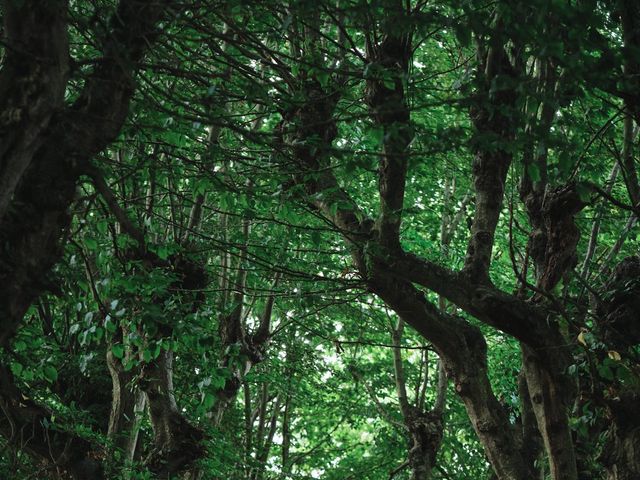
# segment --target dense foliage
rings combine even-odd
[[[640,327],[639,184],[636,165],[640,112],[640,5],[633,0],[436,1],[362,0],[217,1],[213,0],[1,0],[0,69],[0,477],[11,479],[368,479],[631,480],[640,478]]]

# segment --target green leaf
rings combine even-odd
[[[45,378],[52,383],[56,381],[58,377],[58,374],[57,369],[50,365],[46,365],[45,367],[44,365],[42,372]]]
[[[94,337],[98,343],[102,338],[103,338],[105,330],[101,327],[97,326],[94,333]]]
[[[85,238],[84,241],[85,246],[88,250],[93,251],[97,250],[98,246],[98,244],[96,240],[92,238]]]
[[[396,86],[395,81],[391,72],[385,71],[382,76],[382,82],[385,88],[389,90],[395,90]]]
[[[212,408],[215,403],[215,397],[214,395],[210,393],[206,393],[204,396],[203,401],[203,406],[205,410],[208,410]]]
[[[600,375],[603,379],[611,381],[614,380],[614,374],[612,370],[609,366],[605,365],[599,365],[598,367],[598,371]]]
[[[112,353],[116,358],[121,359],[124,357],[124,346],[121,344],[114,344],[111,349]]]
[[[165,260],[167,259],[169,255],[169,251],[168,247],[167,247],[163,245],[163,246],[158,247],[156,254],[163,260]]]
[[[24,368],[22,364],[18,362],[12,362],[10,367],[12,372],[15,376],[20,376]]]
[[[316,76],[320,84],[325,89],[327,85],[330,77],[329,73],[323,70],[319,70],[316,72]]]
[[[115,333],[117,329],[117,326],[115,322],[114,322],[110,319],[109,319],[105,321],[105,329],[110,333]]]
[[[145,349],[143,352],[143,360],[148,363],[149,362],[152,360],[153,356],[153,352],[149,349]]]
[[[540,181],[541,180],[541,176],[540,169],[538,165],[534,163],[531,163],[527,165],[527,172],[532,181],[532,182],[536,183]]]
[[[96,225],[96,227],[98,231],[101,235],[106,235],[108,231],[108,225],[107,221],[103,219],[99,221]]]

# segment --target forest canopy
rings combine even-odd
[[[0,0],[0,479],[247,479],[638,480],[640,473],[640,295],[638,142],[640,129],[640,3],[634,0],[266,0]]]

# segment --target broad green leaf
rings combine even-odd
[[[121,344],[114,344],[111,348],[112,353],[116,358],[121,359],[124,357],[124,351],[125,353],[124,346]]]
[[[49,382],[53,383],[57,381],[58,377],[58,373],[55,367],[54,367],[50,365],[45,365],[42,370],[42,372],[44,376]]]

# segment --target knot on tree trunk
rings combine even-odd
[[[624,392],[615,399],[608,402],[609,410],[613,421],[606,435],[606,444],[599,459],[607,470],[608,474],[607,478],[611,480],[634,480],[640,477],[640,426],[637,415],[637,408],[640,403],[640,395],[634,392]]]
[[[432,411],[424,411],[419,408],[411,405],[406,419],[405,419],[409,434],[409,444],[408,463],[412,472],[412,480],[422,480],[430,478],[430,474],[435,462],[436,457],[442,442],[443,434],[443,429],[442,416]]]
[[[640,293],[640,257],[633,256],[626,258],[617,265],[606,286],[606,294],[597,308],[597,315],[596,320],[600,338],[612,349],[624,349],[640,343]]]
[[[165,420],[163,442],[152,450],[144,462],[150,471],[162,478],[170,478],[172,474],[182,471],[206,453],[203,444],[204,434],[202,430],[192,425],[177,412],[171,412]]]
[[[539,274],[539,287],[547,291],[552,290],[558,283],[566,272],[576,265],[576,248],[581,234],[575,222],[575,215],[581,211],[586,204],[582,201],[575,183],[570,183],[547,192],[542,207],[542,222],[544,230],[544,240],[538,239],[539,244],[545,246],[544,259]],[[542,256],[537,250],[533,258],[537,260]]]
[[[410,413],[407,423],[408,429],[413,441],[413,445],[411,449],[410,455],[418,454],[432,459],[433,460],[441,444],[443,436],[443,427],[442,418],[440,414],[429,411],[423,411],[417,407],[411,406]]]

